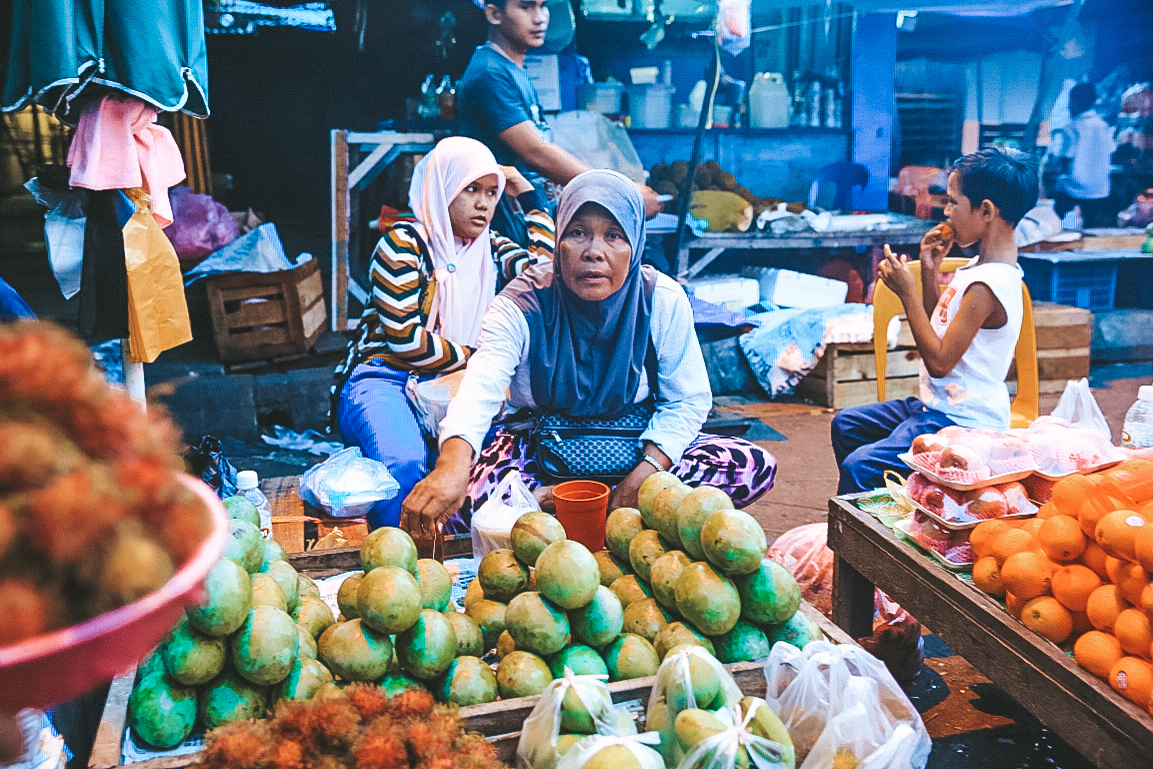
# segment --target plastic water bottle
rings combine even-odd
[[[259,481],[258,474],[252,470],[244,470],[237,473],[237,485],[238,493],[252,502],[257,509],[259,515],[261,532],[264,538],[270,540],[272,539],[272,532],[271,509],[269,501],[259,488]]]
[[[1146,385],[1139,388],[1138,398],[1126,413],[1121,438],[1122,446],[1130,448],[1146,448],[1153,447],[1153,385]]]

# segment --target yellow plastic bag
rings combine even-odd
[[[124,245],[127,273],[129,347],[124,353],[125,360],[131,362],[154,362],[161,352],[189,342],[193,338],[178,258],[170,242],[159,227],[152,214],[152,199],[140,188],[125,190],[126,195],[136,204],[136,211],[123,228]]]

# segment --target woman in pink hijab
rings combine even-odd
[[[430,446],[435,447],[437,435],[428,435],[413,411],[408,394],[409,379],[427,379],[463,369],[474,350],[484,314],[499,288],[531,265],[551,259],[554,239],[553,222],[538,191],[513,168],[498,166],[489,148],[464,136],[442,139],[425,159],[423,178],[415,180],[410,196],[418,222],[396,224],[382,236],[375,249],[369,269],[370,299],[360,318],[357,335],[344,362],[336,368],[330,417],[349,446],[359,446],[365,456],[383,462],[401,485],[396,497],[376,504],[368,517],[369,528],[399,525],[401,503],[415,484],[428,473]],[[526,215],[531,246],[527,250],[489,228],[501,194],[515,194]]]

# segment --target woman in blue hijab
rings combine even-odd
[[[689,484],[716,486],[728,492],[738,507],[751,503],[772,487],[776,464],[770,453],[746,440],[699,434],[711,407],[711,393],[687,295],[674,280],[641,263],[645,240],[644,203],[634,183],[619,173],[596,169],[578,175],[565,189],[557,208],[558,238],[554,261],[532,267],[512,282],[494,299],[459,390],[440,426],[440,452],[435,468],[405,499],[402,523],[410,530],[427,531],[451,518],[449,531],[467,530],[471,516],[509,471],[516,469],[547,509],[552,494],[533,453],[529,431],[509,424],[492,431],[493,420],[503,411],[510,414],[525,409],[568,417],[618,420],[647,407],[648,422],[640,437],[642,449],[635,466],[614,486],[608,508],[635,506],[637,491],[646,476],[667,469]]]

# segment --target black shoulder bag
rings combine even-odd
[[[656,351],[650,339],[645,364],[650,394],[645,401],[630,405],[623,416],[613,420],[590,417],[572,417],[560,412],[543,413],[534,420],[529,440],[531,454],[535,458],[542,480],[550,484],[571,480],[585,479],[598,480],[613,485],[628,475],[642,459],[643,445],[641,438],[655,413],[655,398],[658,391]]]

